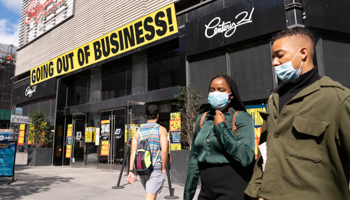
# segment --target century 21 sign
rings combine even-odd
[[[174,4],[171,4],[148,15],[105,35],[64,54],[54,58],[43,64],[30,70],[31,79],[31,85],[39,83],[54,77],[69,73],[106,59],[139,47],[152,42],[174,34],[178,32],[175,9]]]

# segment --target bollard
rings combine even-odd
[[[112,186],[112,189],[123,189],[124,187],[125,186],[120,186],[121,177],[124,169],[124,167],[126,163],[126,161],[128,157],[129,152],[130,153],[129,151],[125,154],[121,170],[119,176],[118,182],[116,186]]]
[[[178,196],[174,196],[174,192],[175,188],[172,188],[170,176],[169,167],[167,166],[169,166],[167,163],[166,170],[168,179],[169,191],[170,195],[168,196],[163,197],[166,199],[179,199],[179,198]]]

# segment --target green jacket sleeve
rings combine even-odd
[[[262,161],[262,157],[259,150],[257,161],[254,166],[253,174],[249,183],[244,193],[253,198],[257,198],[260,189],[263,173],[261,169]]]
[[[350,184],[350,179],[349,181],[350,171],[350,96],[349,96],[342,102],[343,106],[340,106],[339,111],[339,115],[338,119],[340,120],[339,125],[339,134],[340,148],[342,152],[344,161],[343,162],[343,167],[345,171],[344,170],[349,186]]]
[[[258,157],[256,162],[255,163],[254,167],[253,174],[249,183],[244,193],[253,198],[257,198],[259,193],[263,176],[262,166],[263,160],[261,154],[260,149],[258,149]],[[267,129],[267,119],[269,114],[260,112],[260,114],[264,121],[261,132],[260,138],[260,142],[259,144],[266,142],[268,132]]]
[[[254,121],[248,113],[242,111],[237,114],[236,120],[237,132],[237,137],[231,128],[230,131],[224,122],[220,123],[214,127],[214,132],[222,148],[236,160],[241,163],[242,166],[245,167],[252,163],[254,156],[255,139],[254,126]]]
[[[184,200],[192,200],[193,197],[196,191],[199,175],[199,168],[197,158],[197,154],[194,143],[195,143],[195,139],[199,131],[199,122],[202,116],[201,114],[196,120],[195,131],[192,141],[191,150],[188,166],[188,173],[185,185],[184,192]]]

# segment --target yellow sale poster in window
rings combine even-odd
[[[71,158],[71,145],[66,145],[66,158]]]
[[[100,156],[108,156],[109,152],[109,142],[107,141],[101,141],[101,149]]]

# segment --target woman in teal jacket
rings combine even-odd
[[[213,78],[210,83],[208,101],[212,108],[210,111],[200,115],[196,122],[195,131],[192,143],[188,169],[188,173],[184,193],[184,200],[192,200],[195,193],[199,176],[201,179],[201,189],[198,200],[243,200],[249,198],[244,195],[244,191],[250,179],[250,174],[251,163],[253,163],[255,142],[254,123],[251,117],[247,112],[240,98],[238,90],[235,82],[229,75],[221,75]],[[233,119],[237,130],[234,132]]]

